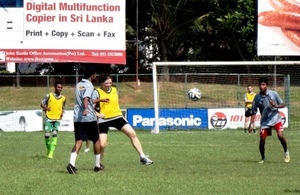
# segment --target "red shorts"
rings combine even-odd
[[[263,129],[260,130],[260,136],[264,137],[269,136],[273,135],[272,134],[272,129],[273,127],[276,131],[277,132],[283,131],[284,130],[283,127],[282,122],[278,122],[276,125]]]

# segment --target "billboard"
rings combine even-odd
[[[299,21],[300,17],[299,14],[300,6],[299,2],[295,1],[277,1],[275,0],[265,1],[257,1],[258,3],[258,55],[262,55],[283,56],[291,56],[300,54],[300,40]]]
[[[245,109],[243,108],[217,108],[215,109],[208,109],[208,129],[216,129],[220,130],[227,129],[231,129],[244,128],[245,114]],[[279,110],[284,128],[288,128],[288,111],[287,107],[279,109]],[[255,123],[256,129],[259,129],[260,124],[260,120],[261,114],[260,116],[259,110],[255,117]]]
[[[159,112],[159,125],[161,130],[176,130],[181,129],[179,130],[202,129],[208,129],[207,118],[207,109],[193,108],[178,108],[174,109],[168,108],[162,108]],[[155,125],[154,110],[153,108],[147,108],[143,109],[135,108],[127,109],[127,119],[129,123],[134,128],[144,129],[149,130],[153,129]]]
[[[103,63],[126,64],[126,34],[125,1],[113,0],[64,0],[33,0],[0,0],[0,62],[14,62],[18,63],[39,62],[80,62]]]
[[[41,110],[16,110],[14,111],[0,111],[0,131],[6,132],[17,131],[29,132],[34,131],[39,131],[43,129],[43,114]]]

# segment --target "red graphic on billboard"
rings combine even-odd
[[[213,114],[210,119],[210,122],[213,127],[217,129],[221,129],[225,127],[227,123],[227,118],[225,114],[221,112],[217,112]]]

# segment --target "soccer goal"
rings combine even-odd
[[[300,102],[298,101],[300,97],[300,61],[243,61],[241,62],[153,62],[153,84],[154,106],[154,120],[152,133],[158,133],[163,130],[207,129],[210,125],[211,119],[207,117],[210,110],[217,109],[227,109],[231,112],[235,112],[235,108],[240,108],[239,114],[228,116],[225,121],[224,117],[218,116],[220,120],[212,126],[217,129],[226,123],[233,121],[243,123],[244,94],[247,92],[247,86],[252,85],[255,93],[259,93],[258,82],[259,77],[267,77],[269,80],[269,89],[276,90],[284,101],[288,110],[285,115],[289,116],[289,127],[296,128],[300,126],[298,122],[300,118],[297,113],[300,111]],[[189,90],[195,88],[200,90],[200,98],[191,99],[190,93],[188,94]]]

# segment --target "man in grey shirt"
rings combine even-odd
[[[92,94],[94,90],[94,85],[93,87],[92,81],[96,80],[97,76],[95,68],[91,66],[86,65],[84,74],[84,78],[76,85],[75,92],[74,118],[74,126],[75,144],[72,149],[71,155],[70,156],[70,160],[67,169],[70,174],[76,174],[77,170],[75,166],[76,159],[82,145],[82,141],[90,140],[93,142],[95,158],[95,162],[94,171],[98,172],[104,169],[104,166],[100,164],[100,146],[99,133],[98,129],[96,112],[94,110],[93,105]]]
[[[278,139],[280,141],[284,151],[284,161],[289,163],[290,159],[289,152],[287,146],[287,142],[284,136],[284,131],[281,117],[279,113],[279,108],[284,108],[285,104],[278,94],[278,93],[272,90],[267,89],[268,85],[268,79],[264,77],[259,79],[259,86],[260,92],[255,96],[252,107],[251,114],[252,112],[251,122],[249,126],[249,130],[252,131],[254,126],[254,119],[258,108],[261,114],[260,127],[260,139],[259,148],[261,156],[259,163],[265,163],[265,143],[267,136],[270,136],[273,128],[276,130]]]

